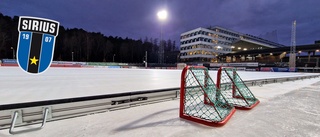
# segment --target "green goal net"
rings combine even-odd
[[[227,67],[222,67],[218,70],[217,79],[217,86],[220,90],[222,94],[225,98],[228,103],[236,107],[237,108],[250,109],[257,105],[260,101],[254,96],[250,90],[243,81],[238,74],[235,68]]]
[[[220,90],[216,86],[214,82],[209,75],[208,70],[204,67],[192,67],[186,66],[182,72],[181,78],[180,99],[180,117],[192,121],[210,126],[220,126],[226,123],[230,118],[235,111],[234,107],[228,103],[225,97],[221,94]]]

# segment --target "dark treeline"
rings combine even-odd
[[[148,56],[148,63],[158,63],[159,44],[161,42],[157,39],[149,38],[147,37],[143,39],[135,40],[129,38],[125,38],[109,36],[105,36],[99,32],[88,32],[82,29],[75,28],[71,29],[65,28],[62,26],[60,26],[58,35],[56,41],[55,47],[54,56],[53,60],[60,61],[76,61],[99,62],[113,62],[138,63],[142,63],[145,59],[145,54],[147,50]],[[12,18],[4,15],[0,13],[0,59],[9,58],[9,59],[14,57],[13,53],[16,52],[19,32],[17,31],[19,17],[15,16]],[[165,41],[163,39],[162,43],[164,46],[164,63],[176,63],[177,61],[178,51],[174,41],[169,40]]]

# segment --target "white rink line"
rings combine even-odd
[[[181,70],[171,70],[139,69],[119,69],[97,68],[49,68],[45,73],[38,75],[31,75],[24,72],[19,67],[0,67],[0,98],[1,96],[0,104],[11,104],[15,103],[39,101],[67,98],[89,96],[126,92],[172,88],[178,88],[180,85]],[[276,72],[251,72],[237,71],[243,80],[284,77],[314,75],[311,73],[298,73]],[[210,71],[210,74],[214,81],[216,81],[216,71]]]

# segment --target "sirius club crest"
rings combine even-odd
[[[17,58],[19,66],[25,71],[31,74],[38,74],[44,72],[51,64],[53,58],[55,42],[59,27],[59,22],[52,20],[41,18],[25,16],[20,16],[18,25],[19,37],[17,48]]]

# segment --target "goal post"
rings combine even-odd
[[[231,117],[234,113],[235,109],[232,105],[228,104],[228,103],[224,96],[221,94],[220,89],[216,87],[216,85],[209,75],[207,68],[202,66],[192,67],[186,66],[183,70],[181,76],[180,99],[180,110],[179,114],[181,118],[209,126],[221,126],[225,124]]]
[[[228,103],[240,109],[251,109],[257,105],[261,102],[257,99],[246,85],[238,74],[236,70],[236,68],[230,67],[220,67],[217,74],[217,88],[219,88],[223,96],[224,96]]]

